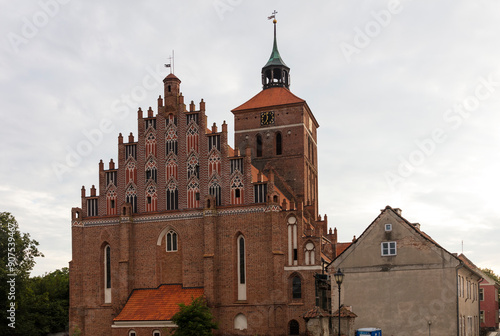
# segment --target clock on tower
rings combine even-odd
[[[274,124],[274,111],[268,111],[266,112],[262,112],[260,117],[261,125],[267,125]]]

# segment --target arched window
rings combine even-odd
[[[276,135],[276,140],[275,138],[276,144],[276,155],[281,155],[282,153],[282,138],[281,133],[278,132]]]
[[[135,187],[132,185],[130,185],[127,190],[126,193],[126,202],[131,204],[132,206],[132,211],[133,213],[137,213],[137,196]]]
[[[260,134],[259,133],[256,137],[256,155],[257,157],[261,157],[262,155],[262,138]]]
[[[166,251],[169,252],[174,252],[178,250],[178,236],[176,232],[172,230],[170,230],[166,235]]]
[[[300,299],[302,298],[301,279],[298,275],[297,275],[292,278],[292,298],[295,299]]]
[[[305,264],[308,265],[314,265],[315,263],[315,247],[313,243],[312,242],[308,242],[305,246]]]
[[[134,330],[130,330],[128,334],[130,336],[136,336],[137,335],[135,331]]]
[[[104,249],[104,302],[107,303],[111,303],[111,250],[109,245],[106,245]]]
[[[166,199],[167,203],[166,206],[167,210],[177,210],[178,208],[178,189],[176,184],[174,180],[171,180],[168,185],[167,187],[166,194]]]
[[[245,239],[241,234],[237,240],[237,271],[238,293],[238,300],[246,300],[246,262],[245,251],[246,247],[245,243]]]
[[[220,206],[222,202],[221,201],[221,188],[218,180],[216,179],[218,178],[215,178],[211,181],[209,189],[209,193],[212,197],[213,195],[215,199],[216,206]]]
[[[154,330],[152,334],[154,336],[161,336],[161,332],[158,330]]]
[[[289,323],[289,335],[300,335],[300,328],[299,323],[295,320],[291,320]]]
[[[296,217],[292,216],[288,218],[288,253],[289,265],[297,265],[298,263],[298,259],[297,236],[297,222]]]
[[[239,330],[246,330],[248,326],[247,319],[245,315],[240,313],[241,314],[236,315],[235,319],[234,320],[234,329]]]

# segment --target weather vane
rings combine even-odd
[[[165,64],[164,63],[165,67],[170,68],[170,73],[172,74],[174,71],[174,50],[172,50],[172,56],[169,57],[168,60],[169,58],[169,63]]]
[[[275,18],[277,13],[279,13],[275,10],[274,10],[271,16],[268,17],[268,20],[274,19],[277,20]]]

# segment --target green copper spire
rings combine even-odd
[[[277,20],[273,17],[276,12],[269,18],[274,18],[273,22],[274,26],[274,40],[272,52],[270,57],[267,63],[262,69],[262,79],[263,89],[267,89],[273,87],[283,87],[289,89],[290,82],[290,78],[289,74],[290,68],[286,65],[282,59],[278,50],[277,44],[276,31],[276,26]]]
[[[270,57],[268,61],[264,67],[271,66],[279,65],[287,67],[283,60],[282,59],[279,53],[277,45],[276,30],[276,23],[277,23],[276,19],[273,20],[274,28],[274,38],[273,49]]]

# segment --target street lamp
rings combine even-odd
[[[341,270],[340,267],[335,274],[334,272],[334,278],[337,284],[338,284],[339,296],[339,305],[338,316],[339,320],[338,327],[338,336],[341,336],[340,329],[341,315],[340,311],[341,307],[341,285],[343,281],[344,277],[344,275]]]

